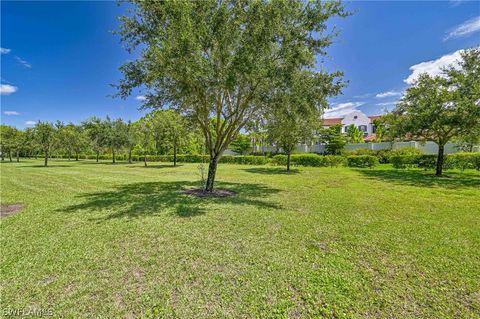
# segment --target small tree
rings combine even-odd
[[[405,95],[389,117],[389,127],[397,137],[403,139],[407,138],[435,142],[438,146],[436,170],[436,175],[441,177],[444,163],[444,145],[454,138],[466,136],[480,126],[480,49],[471,49],[465,51],[461,54],[462,58],[457,68],[452,66],[445,68],[440,76],[431,76],[427,74],[422,74],[411,87],[407,89]]]
[[[352,124],[348,127],[347,134],[348,138],[350,142],[355,143],[364,143],[364,132],[362,131],[357,127],[353,124]]]
[[[143,156],[144,162],[144,166],[147,167],[147,156],[150,149],[152,149],[153,139],[153,132],[152,123],[146,118],[142,118],[133,124],[133,130],[136,136],[137,141]]]
[[[35,127],[35,136],[36,140],[44,154],[44,166],[47,167],[48,165],[48,159],[51,151],[57,141],[57,129],[52,123],[48,122],[44,122],[38,121]]]
[[[103,124],[101,119],[96,117],[92,117],[82,123],[86,134],[89,139],[90,143],[96,154],[96,162],[99,162],[99,154],[103,147],[103,143],[105,140],[104,136],[105,134],[105,127]]]
[[[1,136],[0,137],[1,155],[2,161],[4,160],[4,154],[7,153],[9,157],[10,162],[12,162],[12,153],[16,146],[17,140],[17,129],[13,127],[3,124],[0,127],[0,132]]]
[[[239,133],[236,139],[230,144],[230,148],[234,151],[242,155],[246,155],[252,148],[251,141],[250,137],[245,134],[243,134]]]
[[[102,122],[103,129],[102,140],[102,144],[110,149],[112,153],[112,163],[116,163],[116,151],[127,144],[128,139],[127,130],[127,126],[125,122],[120,118],[113,120],[107,116],[106,120]]]
[[[343,85],[341,82],[335,82],[335,78],[338,74],[317,73],[313,74],[306,72],[300,72],[292,75],[289,83],[277,91],[270,102],[272,106],[272,110],[265,115],[267,119],[267,130],[271,141],[287,155],[287,171],[290,171],[290,163],[291,155],[297,145],[301,143],[305,143],[313,138],[314,132],[319,128],[321,121],[321,115],[324,108],[328,105],[327,98],[331,96],[339,93]]]
[[[151,114],[150,118],[155,134],[156,145],[161,147],[165,153],[169,151],[173,151],[173,161],[175,167],[177,163],[177,154],[179,149],[185,142],[188,138],[187,122],[185,118],[177,112],[173,110],[158,110]]]
[[[192,117],[198,124],[205,138],[210,160],[205,191],[213,191],[218,162],[228,146],[244,126],[269,106],[263,101],[287,81],[291,74],[301,70],[315,74],[316,55],[324,54],[336,33],[326,33],[327,21],[331,17],[347,15],[341,1],[258,1],[232,2],[231,1],[133,1],[132,16],[121,16],[122,25],[119,33],[130,52],[142,45],[139,58],[122,66],[121,70],[125,76],[118,87],[120,96],[124,98],[129,96],[135,87],[143,86],[147,88],[145,107],[167,107],[176,108]],[[217,125],[210,125],[213,118]]]
[[[342,126],[341,124],[337,124],[321,130],[319,132],[320,141],[325,143],[325,148],[326,154],[334,155],[338,155],[342,154],[347,142],[345,135],[341,132]]]
[[[373,122],[373,124],[375,128],[375,142],[382,142],[386,134],[387,129],[383,120],[379,119],[375,119]]]

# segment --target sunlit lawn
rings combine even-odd
[[[478,318],[480,311],[480,172],[446,172],[448,176],[440,179],[422,171],[394,171],[388,165],[378,169],[320,168],[299,168],[287,175],[281,167],[220,165],[217,186],[239,192],[237,196],[228,198],[196,198],[181,193],[182,189],[199,186],[198,164],[186,164],[175,168],[165,163],[154,163],[146,169],[140,164],[51,161],[51,167],[41,167],[41,160],[25,160],[20,163],[1,163],[1,203],[24,203],[23,212],[1,219],[1,305],[3,313],[9,309],[51,309],[55,318],[135,318],[139,317],[172,318],[322,318]]]

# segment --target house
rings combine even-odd
[[[354,125],[364,132],[364,138],[366,142],[375,140],[375,127],[373,123],[374,119],[378,119],[382,116],[376,115],[372,116],[368,116],[360,111],[357,110],[338,118],[328,118],[323,120],[322,128],[327,128],[331,126],[341,124],[342,126],[341,131],[346,134],[348,131],[348,127],[353,124]]]

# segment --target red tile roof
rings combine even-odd
[[[376,138],[376,134],[371,134],[373,135],[370,135],[364,138],[364,141],[367,142],[371,142],[375,140]]]
[[[328,126],[339,124],[341,124],[341,122],[343,118],[327,118],[329,119],[324,119],[323,121],[323,125]]]

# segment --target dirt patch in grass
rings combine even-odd
[[[0,204],[0,216],[1,218],[13,215],[18,213],[23,209],[24,205],[19,203],[15,203],[13,204]]]
[[[221,189],[216,189],[211,192],[208,192],[202,189],[190,189],[182,191],[182,193],[195,196],[198,197],[228,197],[237,195],[237,193],[233,191],[229,190]]]

